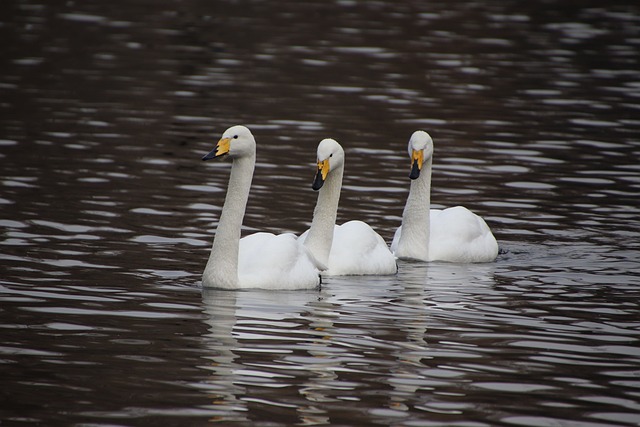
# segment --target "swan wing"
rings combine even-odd
[[[441,210],[432,209],[430,216],[430,231],[429,254],[430,260],[438,260],[454,262],[486,262],[493,261],[498,253],[498,244],[489,227],[483,219],[466,208],[459,206]]]
[[[334,227],[333,242],[330,255],[328,275],[378,275],[395,274],[397,270],[395,259],[382,237],[363,221],[354,220]]]
[[[307,251],[295,235],[288,233],[279,235],[263,232],[259,232],[240,239],[238,266],[238,272],[240,287],[249,288],[288,289],[290,290],[314,288],[320,284],[319,271],[315,261],[308,255]]]

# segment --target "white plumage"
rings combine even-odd
[[[299,240],[292,234],[275,235],[270,233],[256,233],[240,239],[242,224],[255,166],[256,150],[255,140],[249,129],[243,126],[233,126],[225,131],[215,148],[208,154],[202,160],[227,157],[233,160],[227,193],[209,258],[203,274],[203,287],[230,289],[252,288],[293,290],[315,288],[320,284],[318,265]]]
[[[489,227],[483,219],[466,208],[458,206],[442,210],[430,208],[430,194],[433,150],[433,141],[425,131],[417,131],[412,134],[409,144],[409,155],[411,159],[411,186],[403,214],[402,225],[395,233],[391,249],[398,258],[411,259],[426,261],[444,261],[465,263],[476,262],[489,262],[495,260],[498,253],[498,244]]]
[[[318,262],[326,267],[322,275],[384,275],[395,274],[397,270],[395,258],[380,235],[364,222],[356,220],[347,222],[341,225],[336,224],[337,212],[343,177],[345,156],[342,146],[333,139],[323,139],[317,148],[317,162],[318,168],[312,188],[319,191],[311,227],[300,237]]]

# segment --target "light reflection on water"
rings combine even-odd
[[[0,79],[0,263],[0,310],[3,422],[60,425],[118,424],[135,425],[233,423],[240,425],[596,425],[638,425],[640,421],[639,229],[640,85],[638,6],[518,5],[494,2],[430,5],[387,2],[280,2],[277,10],[267,3],[202,5],[189,2],[107,8],[99,4],[21,2],[2,6],[3,75]],[[199,162],[227,126],[246,123],[258,138],[258,160],[244,229],[302,233],[309,225],[316,196],[311,190],[316,145],[322,137],[335,137],[346,149],[347,165],[338,221],[365,219],[389,241],[400,222],[409,184],[406,142],[413,129],[426,128],[435,140],[432,204],[437,208],[463,204],[486,218],[504,251],[494,264],[474,265],[401,263],[396,277],[329,278],[320,291],[290,293],[201,291],[198,286],[222,204],[230,165]]]

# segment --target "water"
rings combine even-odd
[[[588,426],[640,426],[640,163],[640,7],[629,2],[571,4],[554,0],[524,4],[498,1],[427,2],[232,2],[154,1],[112,6],[98,2],[24,1],[0,4],[0,164],[0,242],[1,424],[6,425],[144,426],[151,425],[205,425]],[[504,251],[494,264],[400,263],[397,277],[326,278],[322,290],[289,293],[201,291],[199,283],[224,197],[229,165],[200,162],[225,128],[238,122],[250,126],[259,142],[258,161],[244,229],[301,233],[309,226],[316,195],[311,189],[317,142],[334,136],[345,147],[348,160],[338,221],[365,219],[389,241],[399,222],[408,190],[406,143],[414,129],[428,129],[435,141],[432,203],[437,207],[463,204],[486,218]]]

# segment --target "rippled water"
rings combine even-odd
[[[259,2],[142,1],[114,6],[106,3],[19,0],[0,3],[0,223],[2,230],[0,245],[0,425],[222,425],[573,426],[640,426],[640,7],[630,2],[481,2]],[[224,197],[229,165],[199,162],[228,125],[249,124],[259,142],[258,161],[245,222],[245,231],[302,232],[309,226],[316,195],[310,188],[317,142],[334,136],[346,148],[347,164],[339,220],[365,219],[389,241],[399,223],[409,184],[406,142],[414,129],[427,129],[436,141],[432,202],[438,207],[462,204],[485,217],[504,251],[494,264],[400,263],[397,277],[327,278],[321,290],[286,293],[201,291],[199,283]]]

